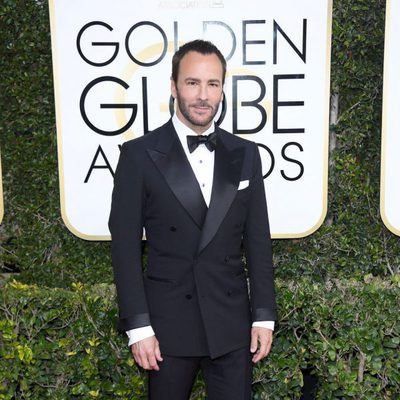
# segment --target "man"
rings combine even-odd
[[[270,236],[260,158],[256,144],[237,137],[215,126],[213,121],[223,97],[226,62],[219,50],[209,42],[197,40],[186,44],[175,53],[172,63],[171,91],[176,103],[176,112],[172,119],[158,129],[123,145],[115,177],[109,226],[112,236],[112,258],[120,312],[119,329],[127,331],[135,360],[140,366],[149,371],[149,399],[154,400],[168,399],[177,400],[188,399],[197,371],[202,370],[209,400],[250,400],[252,360],[255,364],[268,354],[271,346],[273,325],[276,315]],[[146,274],[142,273],[141,239],[144,226],[148,247],[148,262]],[[246,255],[250,289],[250,301],[241,251],[242,242]]]

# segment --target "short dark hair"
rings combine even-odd
[[[172,59],[172,78],[176,85],[178,78],[180,62],[187,53],[191,51],[197,52],[204,55],[215,54],[219,59],[222,65],[223,71],[223,76],[222,83],[224,83],[225,79],[227,65],[224,57],[217,47],[211,42],[198,39],[193,41],[188,42],[180,47],[175,53]]]

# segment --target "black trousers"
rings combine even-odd
[[[201,370],[204,378],[208,400],[250,400],[251,396],[252,369],[251,354],[248,347],[231,352],[215,359],[208,357],[175,357],[163,355],[163,361],[159,363],[160,371],[149,371],[149,400],[188,400],[197,374]]]

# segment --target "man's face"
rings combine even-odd
[[[171,79],[171,89],[172,95],[177,101],[176,112],[179,119],[186,125],[197,133],[200,134],[206,130],[211,124],[218,110],[219,105],[223,97],[223,69],[219,58],[214,54],[204,55],[194,51],[190,51],[180,60],[177,84]]]

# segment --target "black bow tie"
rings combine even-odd
[[[191,153],[201,144],[205,144],[205,145],[210,152],[214,151],[216,146],[217,140],[217,134],[218,133],[214,132],[207,136],[197,135],[188,135],[187,138],[187,142],[190,153]]]

